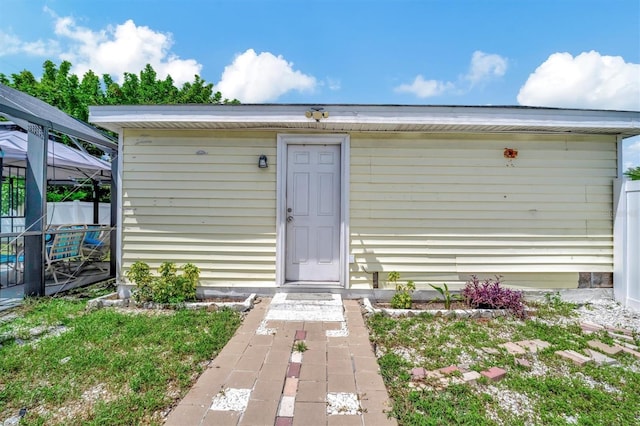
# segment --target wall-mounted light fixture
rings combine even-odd
[[[325,119],[329,117],[329,113],[328,111],[324,111],[324,109],[319,107],[313,107],[309,110],[305,112],[305,117],[314,119],[317,122],[324,118]]]
[[[268,168],[268,161],[267,156],[263,154],[264,155],[260,155],[258,162],[258,167],[261,168]]]

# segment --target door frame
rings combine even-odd
[[[276,190],[276,286],[280,287],[286,284],[285,279],[286,257],[286,203],[287,165],[288,145],[340,145],[340,177],[341,181],[340,194],[340,222],[339,285],[347,289],[349,281],[349,180],[350,170],[350,136],[346,134],[324,134],[320,135],[298,134],[277,134],[277,165]]]

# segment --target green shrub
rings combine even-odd
[[[132,291],[132,297],[138,302],[142,302],[151,301],[153,298],[153,280],[148,264],[137,260],[126,273],[127,278],[138,287]]]
[[[183,273],[177,276],[177,269],[174,263],[170,262],[164,262],[158,269],[160,276],[153,276],[148,265],[140,261],[136,261],[130,268],[126,275],[128,279],[134,283],[136,287],[132,292],[132,298],[138,303],[150,302],[163,303],[161,304],[171,303],[175,304],[196,299],[196,288],[198,283],[200,271],[195,265],[189,263],[182,266]]]
[[[395,309],[411,309],[412,305],[412,298],[411,293],[415,290],[415,286],[414,282],[410,280],[405,284],[399,284],[398,281],[400,279],[400,275],[397,271],[393,271],[388,274],[387,281],[394,284],[396,292],[393,296],[390,302],[391,307]]]

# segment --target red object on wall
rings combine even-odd
[[[518,150],[510,148],[505,148],[504,151],[504,157],[508,159],[513,159],[517,158],[518,154]]]

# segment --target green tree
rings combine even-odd
[[[193,103],[215,104],[240,103],[236,100],[223,99],[220,92],[214,92],[213,83],[208,83],[196,74],[193,81],[185,83],[182,87],[178,88],[170,74],[164,79],[158,79],[156,71],[148,64],[138,73],[124,72],[122,85],[114,81],[112,76],[105,74],[100,77],[90,70],[80,78],[71,72],[72,64],[68,61],[63,61],[58,65],[49,59],[42,64],[42,77],[38,80],[28,69],[8,76],[0,72],[0,83],[12,87],[42,100],[83,121],[88,121],[89,105],[121,105]],[[71,188],[49,188],[49,199],[91,199],[91,191],[77,191]],[[94,155],[101,155],[101,151],[89,144],[86,149]],[[100,198],[108,200],[108,191],[101,191]],[[64,135],[62,141],[72,145],[71,140]]]
[[[113,81],[112,77],[108,74],[102,75],[103,85],[105,88],[104,100],[104,104],[109,105],[115,105],[122,104],[123,93],[119,85]]]
[[[633,167],[628,169],[625,173],[625,175],[629,177],[632,180],[640,180],[640,166],[634,168]]]
[[[89,105],[119,105],[195,103],[217,104],[240,103],[236,100],[223,99],[220,92],[215,92],[212,83],[208,83],[196,74],[193,81],[185,83],[182,87],[177,87],[173,79],[170,75],[163,79],[158,79],[157,73],[151,65],[147,64],[139,73],[124,72],[122,85],[115,82],[112,76],[105,74],[100,78],[91,70],[87,71],[81,79],[71,72],[72,64],[68,61],[63,61],[59,66],[49,59],[42,64],[43,71],[40,80],[36,79],[31,71],[24,70],[9,77],[0,73],[0,83],[8,85],[38,98],[83,121],[87,121]]]
[[[83,77],[78,89],[79,93],[78,100],[78,107],[77,112],[70,114],[84,121],[88,121],[88,106],[93,105],[102,105],[106,103],[106,96],[102,89],[100,79],[93,71],[89,70]]]
[[[213,83],[207,83],[197,75],[192,83],[189,82],[185,83],[180,91],[177,103],[212,103],[217,104],[222,103],[222,96],[220,92],[213,92]]]
[[[40,98],[38,91],[38,87],[39,83],[31,72],[26,70],[24,70],[17,74],[12,74],[11,77],[12,82],[8,85],[16,89],[33,96]]]

